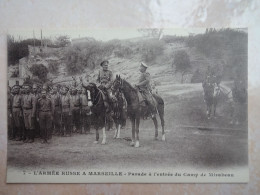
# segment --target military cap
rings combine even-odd
[[[20,86],[19,85],[15,85],[11,88],[14,89],[20,89]]]
[[[104,63],[109,63],[109,61],[107,60],[105,60],[101,62],[100,65],[101,66],[103,66]]]
[[[146,68],[148,68],[148,66],[143,62],[141,62],[141,66],[142,66]]]
[[[27,87],[31,88],[31,85],[27,83],[24,83],[23,86],[23,88],[27,88]]]

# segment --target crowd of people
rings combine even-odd
[[[31,85],[25,83],[21,86],[17,83],[12,88],[8,87],[8,135],[10,140],[22,141],[32,143],[35,137],[41,137],[43,143],[47,143],[51,139],[52,135],[69,136],[74,132],[81,133],[90,133],[91,117],[90,100],[86,93],[85,89],[80,86],[70,86],[72,87],[64,86],[61,87],[54,85],[50,87],[46,85],[40,86],[36,84]]]

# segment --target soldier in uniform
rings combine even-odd
[[[32,89],[32,95],[34,96],[36,104],[37,104],[38,99],[40,98],[40,93],[41,95],[40,89],[37,84],[34,83]],[[40,128],[39,123],[36,119],[35,117],[34,124],[34,136],[36,137],[40,137]],[[37,113],[37,110],[36,111]]]
[[[12,87],[8,86],[8,111],[7,109],[8,113],[8,137],[11,141],[12,140],[14,139],[13,135],[14,137],[13,130],[13,124],[12,109],[12,105],[13,97],[11,93],[11,88]]]
[[[151,81],[150,74],[147,72],[146,71],[148,67],[145,63],[141,63],[139,71],[141,72],[140,78],[139,79],[139,83],[138,83],[135,85],[138,90],[139,90],[143,97],[146,101],[148,105],[150,113],[152,118],[155,117],[156,113],[157,113],[156,104],[151,92],[150,79]]]
[[[111,100],[110,93],[111,95],[111,88],[113,81],[113,75],[112,71],[108,69],[108,67],[109,61],[107,60],[103,61],[102,61],[100,65],[102,68],[99,72],[98,74],[97,81],[100,85],[99,84],[99,89],[101,89],[104,93],[107,99],[105,100],[106,112],[107,130],[110,130],[113,126],[113,120],[111,114],[111,110],[109,104],[109,103]]]
[[[83,94],[80,95],[81,101],[81,121],[82,133],[88,133],[90,132],[91,118],[91,112],[90,108],[88,104],[91,99],[88,99],[88,95],[85,88],[84,89]]]
[[[47,96],[47,93],[44,89],[41,93],[41,97],[38,101],[37,103],[38,113],[38,118],[42,134],[42,139],[43,139],[42,143],[48,143],[47,140],[51,138],[51,130],[53,117],[54,109],[51,99],[50,100]]]
[[[62,127],[62,131],[63,129],[62,135],[67,135],[71,136],[71,109],[70,105],[71,105],[70,101],[71,101],[69,93],[68,95],[69,88],[65,86],[62,90],[61,101],[61,109]],[[65,133],[64,131],[65,129]]]
[[[53,124],[54,130],[54,134],[59,135],[61,135],[62,131],[61,133],[61,98],[59,92],[58,94],[58,90],[57,86],[54,86],[52,89],[52,93],[51,97],[52,103],[54,107],[54,114],[53,118],[54,116]]]
[[[24,142],[28,142],[30,143],[34,142],[34,126],[36,107],[36,101],[35,97],[31,94],[31,86],[27,85],[24,85],[25,94],[23,95],[22,102],[22,106],[24,123],[25,127],[24,138],[25,139]]]
[[[80,97],[77,93],[77,89],[76,88],[72,88],[71,101],[70,100],[71,106],[70,104],[72,117],[72,122],[74,130],[74,132],[79,132],[80,130],[80,110],[81,104]]]
[[[16,141],[21,141],[23,138],[23,133],[22,112],[22,95],[20,93],[20,86],[16,84],[12,89],[13,94],[12,103],[12,115],[14,122],[14,135],[13,135]]]

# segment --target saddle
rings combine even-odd
[[[106,96],[108,96],[106,92],[106,91],[103,90],[99,88],[99,90],[101,94],[104,101],[105,109],[106,107],[106,111],[107,113],[110,109],[109,98]]]

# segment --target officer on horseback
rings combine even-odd
[[[105,96],[106,115],[106,116],[108,124],[108,131],[113,125],[113,119],[112,119],[110,111],[111,111],[109,104],[110,101],[111,103],[111,98],[110,96],[111,92],[111,88],[113,81],[113,75],[112,71],[108,69],[109,60],[106,60],[102,61],[100,65],[103,68],[100,70],[99,71],[97,79],[97,83],[99,83],[100,84],[98,88],[103,91],[103,92]]]
[[[136,87],[140,92],[147,103],[149,108],[150,114],[151,112],[151,117],[154,118],[157,112],[156,105],[153,96],[151,92],[152,91],[151,88],[150,83],[151,77],[150,79],[150,74],[146,71],[148,67],[145,63],[142,62],[139,70],[141,73],[139,80],[139,81],[140,82],[135,85]]]

